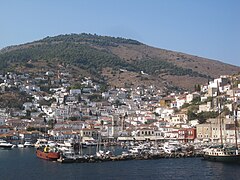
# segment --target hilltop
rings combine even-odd
[[[7,47],[0,51],[0,71],[12,71],[20,73],[26,72],[31,73],[37,73],[49,71],[58,72],[69,72],[73,76],[72,80],[76,81],[84,76],[91,76],[94,80],[117,87],[142,86],[154,85],[162,90],[167,89],[171,90],[178,89],[193,89],[195,84],[202,84],[206,83],[211,79],[215,78],[221,75],[229,75],[240,72],[240,67],[231,65],[218,61],[199,57],[178,52],[151,47],[135,40],[129,39],[95,35],[82,33],[84,34],[77,34],[61,35],[53,37],[47,37],[41,40],[36,41],[20,45]]]

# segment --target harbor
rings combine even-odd
[[[202,157],[203,153],[203,146],[200,147],[195,145],[185,144],[181,144],[177,142],[172,141],[172,142],[159,143],[147,142],[128,142],[124,143],[122,142],[104,143],[88,144],[81,143],[77,143],[72,140],[68,140],[60,143],[59,142],[49,141],[45,139],[38,139],[35,144],[31,144],[27,143],[15,145],[2,140],[1,149],[23,149],[34,148],[36,152],[36,156],[43,159],[52,161],[56,161],[62,163],[91,163],[113,161],[140,160],[149,160],[165,158],[179,158],[198,157]],[[53,157],[50,157],[50,153]]]
[[[23,144],[19,144],[15,145],[5,141],[1,139],[0,147],[5,150],[16,149],[22,149],[24,153],[25,149],[34,149],[35,156],[41,159],[59,163],[91,163],[114,162],[124,161],[139,160],[152,160],[186,158],[199,158],[203,160],[207,160],[208,153],[214,150],[213,154],[218,149],[222,149],[218,144],[208,143],[181,143],[178,141],[174,141],[172,140],[163,142],[145,141],[129,141],[121,142],[117,141],[107,142],[103,141],[99,142],[95,141],[91,143],[85,143],[71,139],[59,142],[45,139],[38,139],[36,143],[30,144],[28,141]],[[229,144],[225,150],[228,150],[229,154],[235,151],[234,146]],[[233,163],[239,163],[238,159],[234,159]],[[217,161],[217,159],[208,159],[213,161]],[[220,154],[216,156],[220,156]]]
[[[41,159],[63,163],[94,163],[114,161],[115,162],[119,161],[142,160],[153,160],[167,158],[184,158],[203,157],[203,146],[199,146],[187,144],[184,145],[177,142],[170,142],[160,143],[146,142],[138,143],[134,142],[120,143],[116,142],[111,144],[98,143],[94,145],[79,144],[68,141],[61,143],[50,141],[45,140],[47,139],[39,139],[36,143],[31,146],[24,146],[26,147],[18,146],[12,146],[13,149],[22,149],[22,150],[30,148],[35,150],[36,156]]]
[[[198,157],[202,157],[203,151],[198,149],[194,149],[194,146],[190,146],[183,148],[183,146],[179,146],[177,147],[173,145],[169,145],[169,143],[165,143],[165,146],[163,144],[159,145],[152,146],[151,143],[145,143],[132,146],[118,146],[120,145],[113,146],[103,147],[103,149],[93,148],[89,151],[97,153],[93,154],[84,154],[84,156],[81,152],[73,153],[69,153],[69,151],[60,153],[60,159],[57,159],[57,162],[64,163],[94,163],[114,161],[115,162],[119,161],[142,160],[153,160],[165,158],[183,158]],[[86,149],[85,152],[90,150],[89,149]]]

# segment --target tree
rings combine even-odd
[[[38,130],[34,127],[32,127],[28,126],[26,130],[29,131],[33,131]]]
[[[44,124],[48,123],[47,122],[46,118],[45,116],[43,122],[44,120]]]
[[[200,84],[195,84],[194,86],[194,90],[198,92],[202,91],[201,90],[201,88]]]
[[[89,116],[92,116],[93,114],[91,110],[89,110]]]
[[[119,107],[121,104],[120,100],[116,99],[114,103],[116,106],[117,107]]]
[[[199,105],[201,101],[201,97],[199,96],[194,98],[193,99],[191,102],[191,103],[197,105],[198,103]]]
[[[188,103],[184,103],[181,108],[183,109],[189,107],[191,105]]]
[[[72,117],[69,117],[69,120],[73,121],[77,121],[78,119],[78,117],[74,117],[76,116]]]
[[[222,111],[223,115],[226,115],[224,116],[229,115],[231,114],[232,116],[231,112],[228,107],[224,106]]]
[[[98,102],[102,100],[102,96],[99,94],[93,94],[88,96],[89,100],[94,102]]]
[[[31,119],[31,111],[30,110],[26,110],[26,114],[25,118],[30,119]]]
[[[188,110],[187,114],[188,118],[188,120],[192,120],[197,119],[198,116],[196,116],[198,115],[193,112],[194,111]]]
[[[48,125],[49,125],[52,130],[55,124],[55,120],[51,119],[48,121]]]

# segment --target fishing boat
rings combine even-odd
[[[51,148],[47,146],[45,147],[41,147],[37,148],[36,153],[37,157],[43,159],[52,161],[56,161],[58,158],[59,160],[60,154],[55,148]]]

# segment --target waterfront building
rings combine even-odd
[[[194,142],[194,141],[196,137],[196,128],[182,128],[178,130],[178,140],[183,143]]]
[[[9,132],[11,127],[7,125],[0,125],[0,134],[5,134]]]

